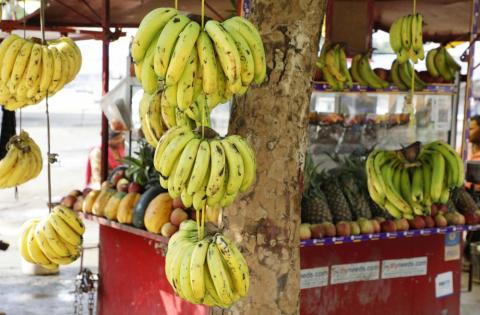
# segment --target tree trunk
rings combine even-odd
[[[300,204],[303,181],[303,165],[307,142],[308,116],[311,92],[311,79],[318,50],[319,38],[326,0],[252,0],[250,20],[258,27],[264,42],[267,58],[267,80],[261,86],[249,89],[245,97],[236,100],[230,122],[229,133],[243,135],[252,144],[256,152],[257,164],[257,180],[255,186],[234,205],[225,210],[223,222],[226,232],[238,244],[246,258],[251,272],[251,285],[249,295],[236,304],[229,310],[215,312],[231,314],[254,315],[298,314],[300,286],[299,275],[299,242]]]

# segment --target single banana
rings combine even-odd
[[[221,144],[224,150],[227,163],[228,167],[228,178],[226,190],[227,194],[234,194],[239,190],[242,185],[245,172],[243,159],[236,145],[230,141],[226,140],[222,140]]]
[[[356,54],[352,59],[352,64],[350,69],[351,75],[354,81],[358,83],[359,85],[363,86],[367,86],[368,84],[368,82],[363,79],[360,74],[358,68],[358,64],[363,55],[359,54]]]
[[[432,163],[432,168],[431,191],[431,197],[433,202],[439,202],[441,198],[443,184],[444,180],[445,172],[445,161],[442,155],[438,152],[434,152],[430,154]]]
[[[412,23],[412,46],[413,50],[417,52],[417,53],[421,51],[423,47],[423,17],[421,14],[417,13],[416,15],[411,18],[415,21],[415,27],[413,27],[413,20]],[[421,57],[420,55],[418,59],[423,59],[423,58],[419,58]]]
[[[172,18],[177,14],[177,10],[170,8],[158,8],[149,12],[142,20],[136,33],[132,43],[131,52],[132,57],[135,63],[142,61],[145,55],[148,48],[150,47],[151,43],[157,35]]]
[[[20,230],[20,236],[18,245],[21,256],[27,261],[31,263],[35,263],[28,250],[28,237],[29,233],[33,226],[34,226],[40,221],[37,219],[30,219],[23,223]]]
[[[182,73],[178,81],[177,88],[177,105],[181,111],[185,111],[191,104],[194,100],[194,85],[197,68],[198,58],[196,49],[192,49],[190,55]]]
[[[153,94],[157,91],[158,87],[158,79],[154,71],[153,60],[155,52],[156,45],[156,41],[154,39],[148,48],[144,58],[142,61],[141,80],[142,86],[145,92],[149,94]]]
[[[40,247],[35,237],[35,233],[36,225],[39,223],[37,222],[30,227],[29,233],[27,237],[27,246],[28,252],[34,263],[42,265],[47,265],[51,264],[51,262],[45,255],[40,248]]]
[[[226,193],[227,184],[229,179],[229,175],[228,171],[227,171],[224,178],[224,181],[217,192],[211,196],[208,196],[206,200],[206,204],[210,207],[216,207],[220,204],[224,197]]]
[[[187,191],[188,195],[192,195],[201,188],[202,183],[203,183],[205,178],[210,174],[207,173],[210,163],[210,145],[208,140],[202,140],[199,145],[195,160],[190,177],[188,182]]]
[[[77,234],[82,235],[83,235],[85,231],[85,227],[82,221],[77,215],[74,211],[62,205],[57,205],[53,210],[56,214],[66,222]]]
[[[192,138],[186,145],[183,151],[180,156],[178,165],[174,176],[169,180],[173,180],[173,187],[175,192],[181,193],[185,189],[192,170],[201,140],[197,138]]]
[[[187,189],[184,189],[181,193],[180,197],[181,197],[182,202],[185,207],[189,208],[192,206],[193,202],[193,195],[188,194],[188,193]],[[162,177],[159,178],[162,179]]]
[[[211,140],[210,143],[211,167],[211,170],[206,191],[206,196],[211,196],[215,194],[220,188],[223,184],[226,168],[225,153],[222,145],[220,140]]]
[[[423,202],[424,198],[424,194],[423,183],[424,185],[423,177],[423,173],[422,168],[418,167],[417,167],[413,170],[412,183],[412,188],[411,190],[412,198],[411,198],[414,202],[419,203]]]
[[[154,156],[154,166],[157,171],[159,171],[160,167],[160,161],[166,148],[170,143],[173,139],[183,135],[188,132],[190,132],[189,128],[188,128],[184,126],[177,126],[168,130],[160,139],[156,148]]]
[[[446,51],[444,47],[443,46],[438,49],[438,50],[435,56],[435,66],[439,73],[445,80],[449,82],[453,80],[453,74],[451,73],[446,61]]]
[[[327,68],[329,73],[333,75],[333,76],[336,80],[341,82],[345,82],[346,80],[345,76],[341,73],[340,68],[340,61],[336,53],[335,52],[335,47],[333,47],[328,51],[327,51],[325,56],[326,68]]]
[[[188,247],[184,256],[181,262],[179,277],[179,285],[183,294],[187,300],[196,304],[200,303],[202,301],[197,299],[193,296],[193,291],[191,283],[190,268],[194,246]]]
[[[208,167],[207,171],[207,175],[204,179],[199,189],[197,190],[193,193],[192,204],[194,209],[197,210],[201,210],[205,207],[207,199],[206,191],[208,183],[210,171],[210,167]]]
[[[176,137],[166,146],[165,150],[160,158],[159,165],[159,172],[164,178],[168,178],[170,176],[174,162],[178,160],[178,158],[188,142],[194,138],[194,134],[190,131],[180,134]]]
[[[198,38],[196,45],[197,50],[202,73],[203,81],[202,79],[203,87],[203,91],[208,94],[214,93],[218,91],[217,82],[217,63],[213,46],[212,42],[210,38],[206,32],[202,30]]]
[[[256,162],[255,153],[253,149],[247,141],[240,136],[236,135],[226,137],[223,141],[231,142],[232,148],[235,147],[242,157],[244,168],[244,174],[242,182],[240,189],[241,192],[246,192],[255,181],[256,177]]]
[[[11,147],[15,145],[16,144],[11,144],[9,148],[7,149],[7,153],[4,158],[0,161],[0,182],[2,181],[1,179],[6,179],[6,177],[11,171],[14,166],[15,168],[15,166],[17,162],[20,157],[20,153],[19,149]]]
[[[236,29],[229,24],[224,22],[223,26],[229,34],[233,40],[236,46],[240,56],[241,66],[241,71],[240,73],[242,85],[247,86],[254,80],[255,70],[255,65],[252,51],[250,47],[247,42],[240,33],[236,31]]]
[[[392,23],[392,24],[389,31],[389,37],[390,45],[393,51],[396,52],[400,51],[402,47],[402,19],[400,18],[396,20]]]
[[[204,299],[206,291],[205,284],[205,266],[207,257],[207,253],[210,242],[208,239],[204,239],[196,244],[193,250],[190,266],[190,279],[192,291],[192,295],[194,299],[200,301]]]
[[[402,19],[402,31],[401,35],[402,39],[402,48],[403,48],[408,51],[410,49],[411,45],[411,39],[412,15],[407,15],[409,16],[404,16]]]
[[[30,67],[29,61],[32,48],[35,45],[30,41],[25,41],[18,53],[15,59],[15,62],[10,75],[10,78],[7,84],[9,88],[11,94],[15,94],[16,87],[17,87],[20,80],[23,76],[25,71],[29,72],[29,68],[27,68],[27,63]]]
[[[190,21],[187,25],[182,31],[179,35],[169,63],[166,75],[165,82],[167,86],[173,85],[177,83],[182,75],[186,66],[200,32],[200,25],[194,21]],[[195,53],[196,55],[196,48]]]
[[[139,113],[141,129],[147,141],[151,146],[156,147],[158,143],[158,140],[153,133],[150,127],[148,124],[147,114],[148,112],[151,95],[147,93],[144,93],[141,100],[140,99]]]
[[[399,65],[398,60],[394,60],[392,64],[390,74],[392,81],[394,84],[398,89],[403,91],[408,90],[408,86],[404,83],[400,77],[399,70]]]
[[[163,121],[166,125],[167,129],[176,126],[175,107],[177,106],[170,104],[167,100],[166,93],[166,89],[162,92],[161,99],[161,114]]]
[[[0,44],[0,60],[4,60],[4,58],[8,49],[10,45],[18,39],[20,39],[20,37],[14,34],[11,34],[5,38]]]
[[[233,291],[230,285],[229,273],[227,269],[225,268],[222,257],[218,248],[215,243],[211,243],[208,248],[207,257],[207,262],[209,271],[217,294],[220,299],[220,302],[226,304],[231,304],[234,298]]]
[[[146,115],[146,123],[155,139],[156,139],[158,144],[158,139],[160,139],[164,132],[164,127],[162,122],[161,103],[161,93],[162,92],[158,91],[152,95],[149,99],[148,105],[148,109]]]
[[[337,58],[339,58],[340,71],[342,75],[346,78],[346,83],[345,83],[347,88],[352,88],[353,84],[352,76],[351,76],[349,71],[347,67],[347,61],[345,52],[343,48],[337,45],[335,49],[336,51]]]
[[[69,249],[61,239],[54,229],[51,223],[47,219],[44,223],[42,228],[46,238],[46,240],[49,244],[49,245],[56,254],[57,256],[62,257],[74,256],[79,252],[77,251],[72,251],[72,253]]]
[[[62,63],[59,51],[56,47],[51,46],[47,48],[51,51],[53,62],[53,72],[51,81],[49,86],[48,87],[48,93],[49,95],[53,95],[55,91],[61,80],[63,68],[62,70]]]

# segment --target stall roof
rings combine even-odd
[[[104,0],[49,0],[46,11],[46,21],[48,26],[87,27],[102,27],[101,14]],[[110,0],[110,26],[115,27],[137,27],[142,18],[150,11],[155,8],[174,6],[174,0]],[[205,0],[205,14],[216,19],[223,19],[235,13],[235,8],[230,0]],[[197,14],[201,14],[201,1],[195,0],[178,0],[179,9],[183,11]],[[39,11],[35,11],[27,17],[27,25],[39,25]]]

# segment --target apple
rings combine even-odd
[[[386,220],[385,217],[378,216],[373,218],[375,220],[380,224]]]
[[[135,182],[131,182],[128,186],[128,191],[129,193],[132,192],[142,193],[143,192],[143,188],[139,183]]]
[[[426,223],[422,216],[415,216],[413,219],[408,221],[409,224],[411,229],[423,229],[426,227]]]
[[[446,213],[449,211],[448,206],[445,204],[439,204],[441,205],[437,205],[439,212],[441,212],[445,214]]]
[[[441,213],[437,213],[434,218],[435,224],[436,226],[441,228],[444,227],[448,226],[448,222],[444,215]]]
[[[338,223],[337,221],[336,228],[337,236],[350,236],[351,234],[351,230],[349,222],[343,221],[339,221]]]
[[[350,224],[351,235],[359,235],[361,232],[360,227],[358,223],[354,221],[348,223]]]
[[[426,228],[433,228],[435,226],[435,222],[433,218],[431,217],[433,216],[424,216],[424,219]]]
[[[394,221],[396,228],[397,231],[408,231],[410,227],[408,222],[407,219],[403,218],[399,219],[395,219]]]
[[[122,192],[128,192],[129,185],[129,181],[125,178],[122,178],[117,182],[116,187],[117,191]]]
[[[124,170],[117,170],[112,176],[110,180],[111,184],[114,186],[116,186],[119,180],[123,178],[125,173]]]
[[[480,217],[474,212],[469,212],[471,213],[467,213],[464,215],[465,219],[465,223],[468,225],[475,225],[479,223],[480,219]]]
[[[374,232],[374,227],[371,221],[365,218],[359,218],[357,221],[360,227],[360,230],[362,234],[373,234]]]
[[[382,231],[383,232],[387,232],[389,233],[396,232],[396,226],[394,222],[395,221],[390,220],[386,220],[380,223]]]
[[[464,215],[463,215],[460,213],[456,211],[455,210],[456,220],[456,225],[465,225],[466,220]]]
[[[78,196],[73,206],[73,210],[76,211],[82,211],[83,204],[84,198],[83,196]]]
[[[77,197],[70,195],[64,196],[61,200],[60,204],[68,208],[72,209],[77,199]]]
[[[433,217],[435,217],[439,211],[439,210],[436,204],[432,204],[431,207],[430,211],[430,215]]]
[[[184,221],[188,219],[188,214],[184,210],[180,208],[177,208],[173,210],[170,216],[170,222],[174,225],[178,227]]]
[[[312,236],[312,234],[310,228],[310,224],[306,223],[302,223],[300,226],[300,240],[307,240],[311,238]]]
[[[86,197],[91,190],[92,192],[92,189],[88,187],[86,188],[84,188],[82,192],[83,197]]]
[[[73,190],[67,195],[70,195],[76,197],[80,196],[82,195],[82,191],[78,190]]]
[[[185,207],[181,199],[181,197],[176,197],[178,198],[173,199],[172,205],[173,203],[173,208],[178,208],[185,209]]]
[[[174,225],[170,222],[168,222],[164,224],[161,229],[160,234],[165,237],[171,237],[174,233],[178,231],[178,227]]]
[[[455,212],[451,211],[444,214],[445,218],[447,221],[448,225],[456,225],[457,220],[457,216],[456,216]]]
[[[380,222],[375,219],[372,219],[371,221],[374,228],[374,233],[379,233],[381,231]]]
[[[320,223],[324,226],[325,230],[325,236],[328,237],[332,237],[336,236],[336,228],[334,224],[330,222],[322,222],[324,223]]]
[[[325,229],[324,225],[320,224],[313,224],[315,225],[310,225],[311,235],[312,238],[319,239],[323,238],[325,235]]]

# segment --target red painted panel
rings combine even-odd
[[[301,315],[367,315],[378,314],[401,315],[437,315],[445,314],[452,315],[459,314],[460,304],[460,260],[450,261],[444,261],[444,235],[427,236],[386,240],[371,241],[338,245],[301,248],[301,269],[371,261],[379,261],[387,259],[398,259],[428,256],[427,275],[390,279],[354,282],[342,284],[328,285],[324,287],[301,290]],[[440,298],[435,298],[435,275],[452,270],[454,294]]]
[[[185,314],[194,315],[208,315],[208,308],[200,305],[194,305],[184,301],[174,294],[165,276],[164,269],[165,260],[160,249],[155,249],[155,242],[127,232],[100,225],[100,250],[99,254],[100,282],[98,298],[98,315],[152,315],[156,314],[167,315]]]

